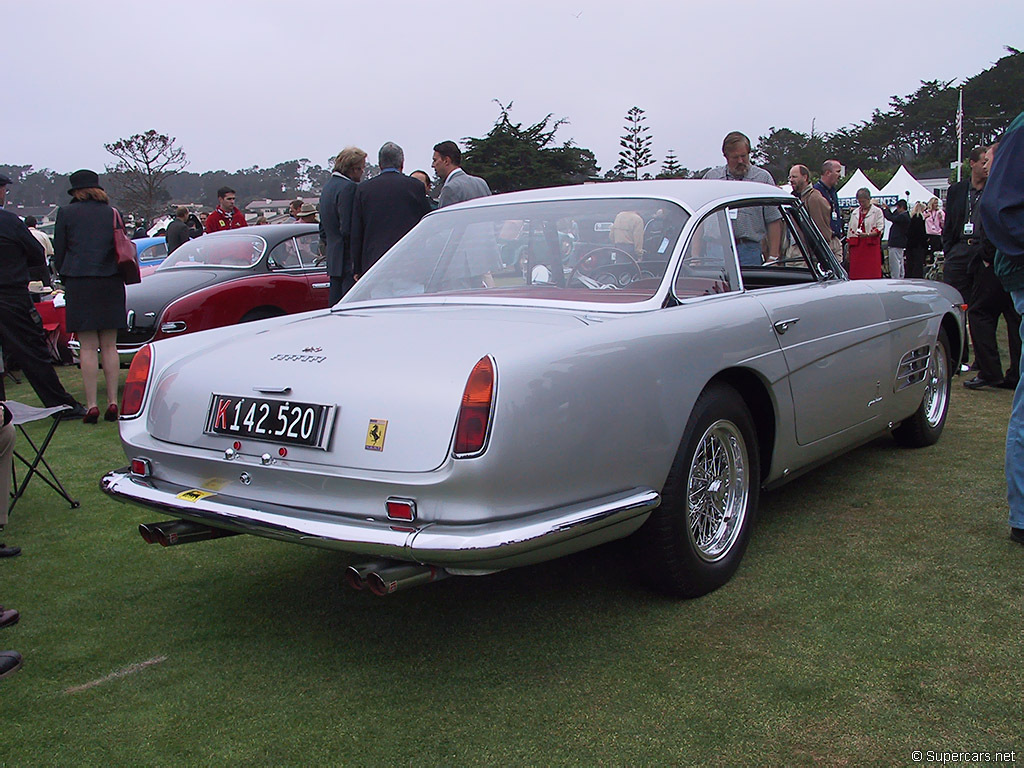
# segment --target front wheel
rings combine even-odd
[[[930,357],[925,380],[925,388],[921,403],[915,413],[899,425],[892,433],[895,440],[901,445],[907,447],[923,447],[935,444],[942,433],[948,411],[951,393],[951,383],[953,372],[949,341],[945,330],[940,329]]]
[[[682,597],[698,597],[724,585],[737,569],[748,542],[758,502],[760,482],[759,455],[755,429],[749,411],[740,395],[730,386],[712,383],[697,399],[662,494],[662,503],[637,534],[640,559],[647,577],[657,589]]]

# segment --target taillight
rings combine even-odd
[[[126,380],[123,392],[121,411],[121,415],[125,417],[136,416],[141,410],[148,382],[151,364],[151,347],[147,343],[133,357]]]
[[[456,457],[464,457],[476,455],[482,452],[486,442],[493,402],[495,378],[493,360],[488,356],[480,359],[474,367],[468,379],[463,396],[457,424],[454,451]]]

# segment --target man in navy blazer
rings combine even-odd
[[[388,250],[413,228],[431,208],[421,182],[403,174],[404,152],[400,146],[389,141],[380,148],[378,157],[381,174],[359,185],[356,191],[352,217],[352,255],[356,276],[362,275]]]
[[[356,189],[365,171],[366,152],[356,147],[350,146],[339,152],[335,159],[332,175],[322,190],[319,205],[321,238],[326,244],[327,271],[330,279],[329,302],[333,307],[354,284],[355,274],[351,251],[351,222]]]

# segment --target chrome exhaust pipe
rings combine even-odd
[[[345,570],[345,581],[353,589],[358,591],[363,589],[367,586],[366,581],[369,575],[374,572],[388,568],[396,564],[394,561],[374,561],[350,566]]]
[[[212,527],[186,520],[173,520],[139,525],[139,533],[147,543],[158,543],[164,547],[229,536],[238,535],[236,532]]]
[[[440,580],[448,576],[448,572],[441,568],[415,564],[401,564],[370,572],[364,580],[372,593],[378,596],[384,596],[400,590]]]

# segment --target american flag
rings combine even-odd
[[[957,113],[957,119],[956,126],[958,143],[961,143],[963,138],[963,101],[962,86],[959,90],[959,97]]]

